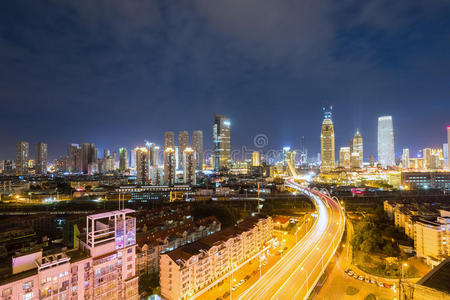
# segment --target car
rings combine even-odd
[[[379,287],[384,287],[383,283],[379,282],[377,283]]]
[[[353,276],[354,274],[354,273],[351,269],[348,273],[349,276]]]
[[[230,292],[228,291],[224,293],[222,297],[223,298],[225,299],[226,298],[230,296]]]
[[[364,278],[363,276],[359,276],[358,278],[361,282],[362,280],[363,282]]]
[[[262,265],[265,266],[267,265],[267,261],[264,261]]]
[[[370,281],[372,284],[376,284],[375,280],[371,279]]]
[[[259,271],[255,270],[252,272],[252,275],[256,275],[258,272]]]
[[[358,275],[356,273],[352,276],[356,279],[358,279]]]
[[[349,267],[348,269],[347,267],[345,270],[345,273],[349,273],[350,271]]]
[[[216,300],[222,300],[222,297],[217,297]]]
[[[369,278],[365,278],[365,282],[367,283],[371,283],[370,282]]]
[[[248,280],[249,280],[251,276],[249,275],[248,275],[243,279]]]
[[[239,286],[243,284],[245,281],[243,278],[242,280],[240,280],[238,284],[239,284]]]
[[[384,287],[386,288],[390,288],[392,287],[388,284],[384,283]]]
[[[232,291],[235,291],[238,287],[238,285],[236,285],[232,287]]]

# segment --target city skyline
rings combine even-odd
[[[447,112],[450,107],[446,80],[449,76],[449,42],[447,38],[449,5],[444,3],[411,3],[404,1],[397,6],[387,3],[377,5],[355,2],[351,10],[323,0],[306,9],[303,3],[258,3],[260,10],[253,10],[253,0],[245,5],[232,1],[215,6],[203,1],[162,5],[161,1],[115,3],[106,7],[104,3],[87,4],[69,1],[63,3],[37,2],[21,5],[17,2],[4,3],[0,20],[2,103],[8,103],[8,109],[0,111],[0,137],[4,146],[0,151],[0,158],[13,159],[16,141],[24,140],[32,144],[44,140],[49,146],[49,157],[54,158],[65,152],[66,143],[92,141],[105,148],[133,147],[145,139],[162,144],[161,132],[168,130],[204,130],[206,149],[213,147],[206,137],[211,136],[209,116],[215,113],[227,115],[234,123],[233,146],[246,146],[255,134],[265,133],[277,149],[287,145],[297,149],[303,135],[311,156],[319,152],[320,143],[315,125],[320,123],[320,107],[333,104],[337,146],[347,144],[350,133],[359,128],[368,150],[376,148],[376,117],[391,114],[395,119],[396,157],[407,147],[414,153],[425,146],[438,147],[444,138],[442,131],[449,122]]]

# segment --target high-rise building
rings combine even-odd
[[[306,147],[305,146],[305,140],[304,136],[302,136],[301,141],[300,159],[302,165],[306,165],[308,162],[308,152]]]
[[[92,143],[83,143],[81,147],[82,168],[82,170],[81,170],[84,174],[88,174],[90,169],[93,170],[93,165],[97,163],[97,152],[94,144]]]
[[[47,144],[42,142],[39,142],[36,146],[36,151],[35,155],[36,155],[35,159],[36,163],[35,164],[35,168],[36,174],[44,175],[47,174]]]
[[[450,125],[448,125],[447,128],[447,141],[448,139],[447,144],[447,166],[449,170],[450,168],[450,149],[449,151],[450,147]]]
[[[150,161],[149,164],[151,167],[155,167],[158,165],[159,161],[159,147],[155,145],[155,143],[150,142],[146,142],[146,146],[149,152]]]
[[[354,168],[362,168],[363,162],[363,139],[361,135],[358,129],[351,142],[350,150],[351,152],[351,167]]]
[[[122,172],[127,170],[128,168],[128,153],[127,149],[122,147],[122,148],[119,149],[119,170],[122,171]]]
[[[166,131],[164,134],[164,149],[169,148],[175,148],[175,136],[173,131]]]
[[[260,166],[260,153],[258,151],[254,151],[252,154],[252,166]]]
[[[194,130],[192,136],[192,148],[194,149],[196,156],[196,169],[198,170],[202,170],[203,168],[203,131],[199,130]]]
[[[335,166],[335,141],[334,126],[332,120],[331,106],[330,111],[326,111],[324,107],[324,118],[321,129],[321,165],[320,167],[321,171],[328,171],[332,170]]]
[[[395,166],[394,138],[392,116],[383,116],[378,118],[378,161],[384,169],[385,168]]]
[[[189,145],[189,133],[186,131],[179,131],[178,134],[178,156],[179,166],[180,168],[183,167],[183,159],[184,151]]]
[[[450,144],[444,143],[443,146],[443,153],[444,167],[448,167],[446,168],[450,169],[449,162],[448,153],[449,155],[448,149],[448,145]]]
[[[339,153],[339,166],[343,168],[349,169],[351,165],[351,154],[350,147],[341,147]]]
[[[80,172],[82,168],[82,155],[80,146],[77,144],[69,144],[67,148],[67,170],[70,172]]]
[[[103,153],[102,158],[106,158],[110,156],[111,154],[110,150],[108,149],[103,149]]]
[[[169,147],[165,149],[164,154],[164,180],[165,184],[169,186],[173,186],[175,184],[176,168],[176,156],[175,149],[173,148]]]
[[[135,149],[136,157],[136,163],[137,183],[140,185],[145,185],[149,184],[149,177],[150,179],[149,170],[149,153],[147,148],[145,147],[139,147]]]
[[[432,155],[432,149],[430,148],[425,148],[424,150],[423,148],[423,153],[424,165],[425,169],[430,169],[431,165]]]
[[[410,164],[409,153],[409,149],[407,148],[405,149],[403,149],[401,161],[402,162],[402,166],[404,169],[408,169]]]
[[[196,159],[195,150],[189,147],[186,147],[183,153],[183,175],[184,182],[185,184],[194,185],[196,184],[196,172],[195,174],[196,166]]]
[[[231,165],[231,147],[230,126],[231,124],[230,119],[222,115],[214,115],[213,133],[214,153],[214,165],[215,171],[220,171],[224,169],[229,169]]]
[[[21,141],[16,144],[16,173],[19,175],[23,175],[28,173],[28,169],[29,151],[29,143],[27,142]]]

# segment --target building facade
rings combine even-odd
[[[196,154],[196,169],[198,170],[202,170],[203,168],[203,131],[199,130],[194,130],[192,136],[192,148],[195,150]]]
[[[384,169],[385,168],[395,166],[394,138],[392,116],[383,116],[378,118],[378,161]]]
[[[231,152],[230,119],[222,115],[214,115],[213,132],[214,154],[214,167],[215,171],[220,171],[224,169],[229,169],[231,166]]]
[[[29,143],[27,142],[21,141],[16,144],[16,171],[17,175],[23,175],[28,173],[28,169],[29,151]]]
[[[44,175],[47,174],[47,144],[42,142],[41,142],[37,144],[36,143],[35,163],[35,170],[36,174]]]
[[[320,171],[332,171],[335,167],[335,139],[334,126],[332,120],[332,115],[331,110],[326,112],[324,108],[324,118],[321,129],[321,162]]]

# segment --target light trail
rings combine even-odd
[[[317,282],[334,254],[341,240],[345,225],[345,218],[341,205],[326,195],[299,185],[294,180],[290,179],[286,181],[286,185],[310,197],[317,209],[318,215],[314,226],[307,234],[300,243],[298,243],[287,253],[269,270],[254,284],[237,297],[242,300],[253,299],[303,299],[308,297]]]

